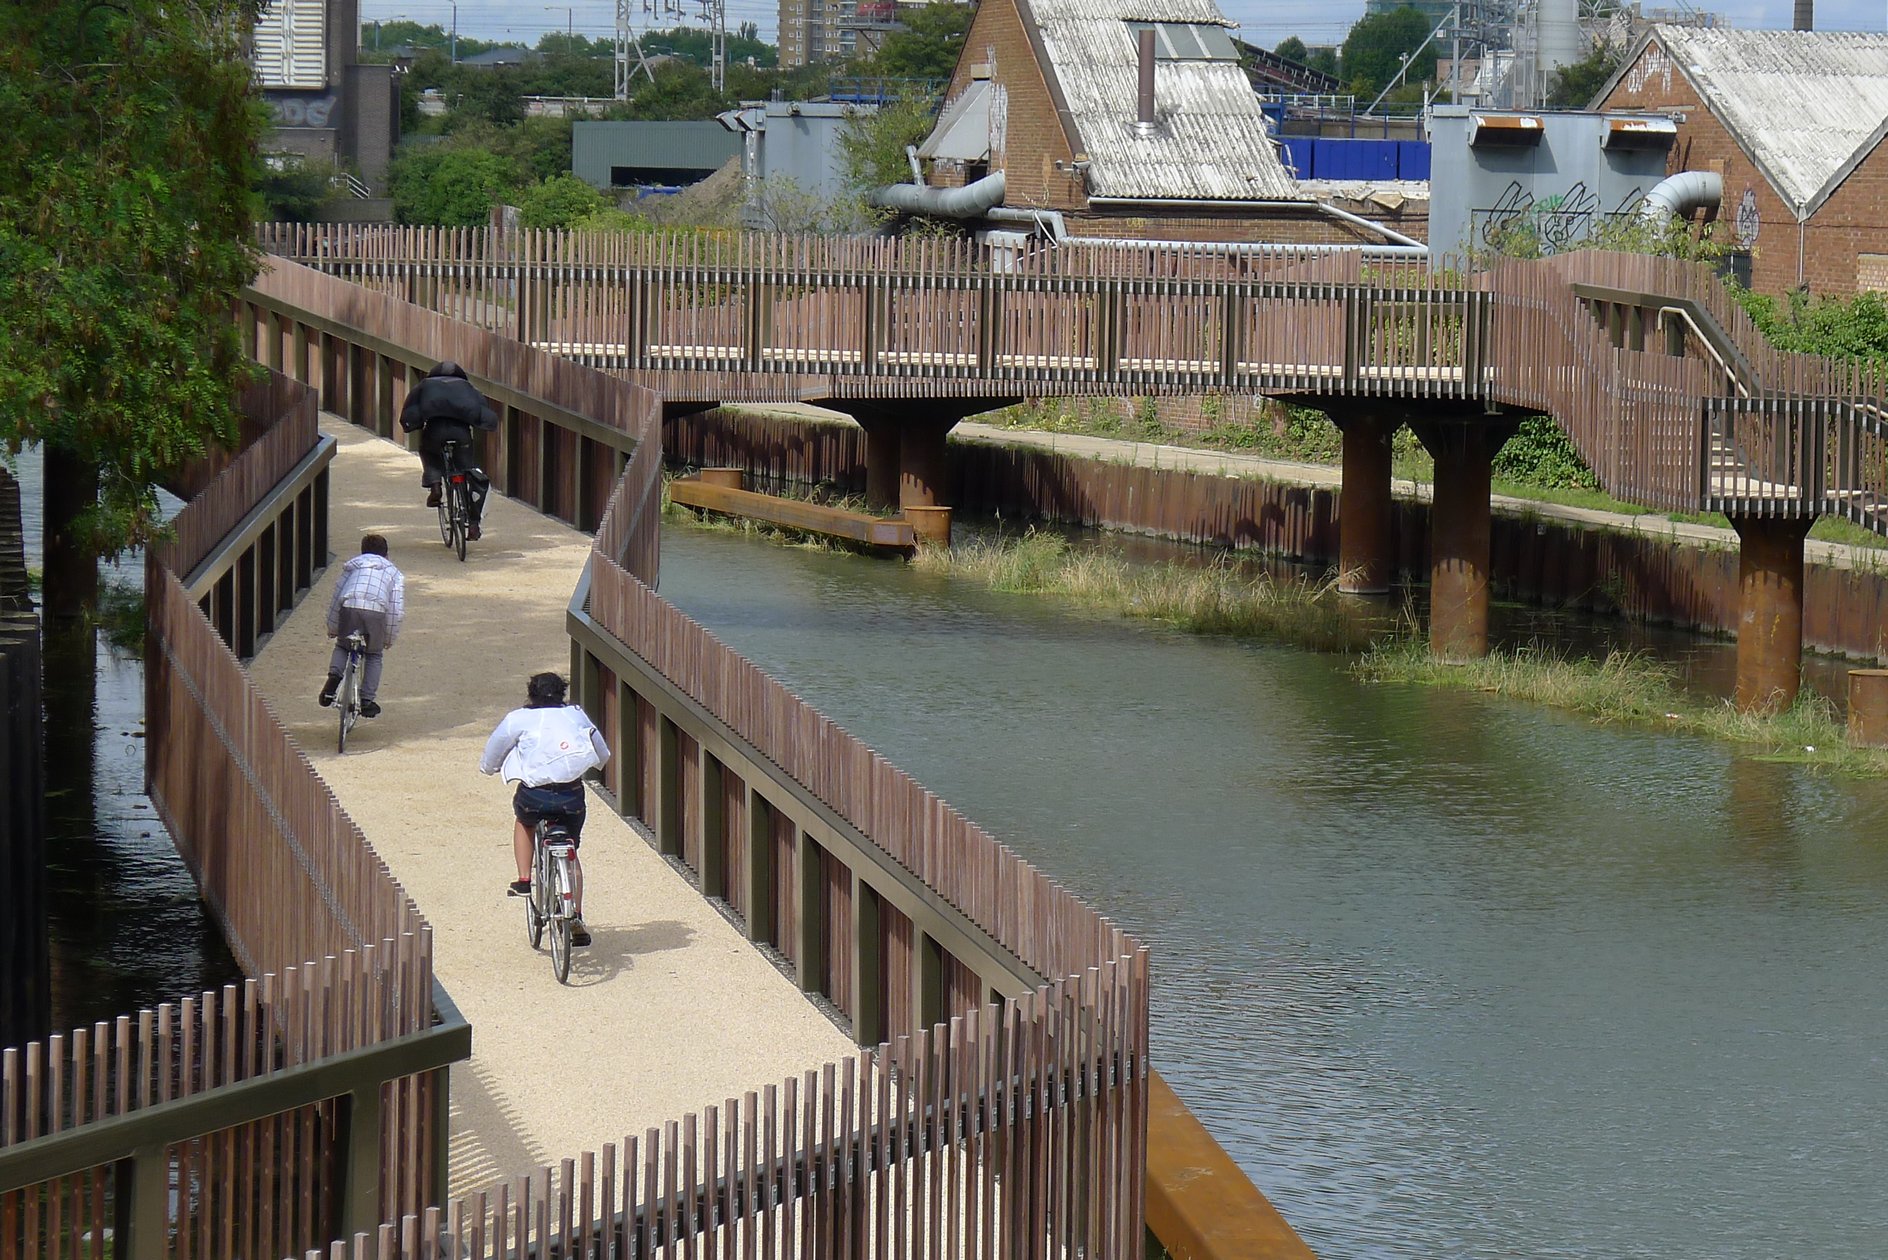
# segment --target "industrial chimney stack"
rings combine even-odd
[[[1152,29],[1142,29],[1137,32],[1138,42],[1138,80],[1136,133],[1143,136],[1151,135],[1155,128],[1155,62],[1156,32]],[[1799,0],[1800,4],[1809,0]]]
[[[1793,24],[1793,29],[1799,31],[1810,31],[1814,29],[1813,20],[1814,0],[1795,0]]]

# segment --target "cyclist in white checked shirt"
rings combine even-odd
[[[348,654],[338,641],[357,629],[365,636],[364,668],[360,684],[361,715],[371,719],[382,712],[376,698],[382,673],[383,652],[395,642],[404,616],[404,579],[400,571],[387,559],[389,548],[385,537],[370,533],[362,538],[361,554],[345,563],[327,614],[327,636],[337,639],[327,678],[317,702],[325,708],[333,703]]]

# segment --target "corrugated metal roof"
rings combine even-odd
[[[1238,62],[1226,60],[1159,61],[1155,73],[1156,128],[1151,136],[1136,134],[1138,46],[1129,22],[1174,22],[1227,25],[1212,0],[1018,0],[1025,22],[1034,17],[1050,64],[1044,70],[1057,81],[1088,160],[1089,192],[1094,198],[1309,201],[1282,165],[1266,132],[1258,100]]]
[[[975,80],[956,98],[946,105],[933,131],[917,149],[920,159],[950,159],[974,162],[987,161],[991,152],[991,83],[987,80]]]
[[[1804,216],[1814,211],[1881,138],[1888,115],[1888,34],[1859,32],[1720,30],[1659,26],[1655,37],[1782,195]]]

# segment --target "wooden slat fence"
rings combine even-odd
[[[317,443],[313,396],[295,381],[266,376],[243,395],[252,441],[178,514],[172,535],[146,552],[148,792],[249,981],[0,1051],[0,1257],[278,1255],[437,1201],[444,1152],[437,1135],[446,1104],[443,1075],[360,1067],[350,1084],[312,1091],[309,1101],[226,1128],[177,1111],[191,1099],[242,1112],[248,1091],[360,1051],[433,1036],[437,1021],[429,926],[291,739],[177,572],[201,562]],[[85,1138],[92,1127],[139,1133],[135,1150]],[[54,1165],[60,1174],[38,1182],[31,1171]]]
[[[1188,394],[1219,391],[1425,403],[1480,402],[1556,415],[1610,493],[1660,509],[1770,515],[1839,514],[1888,533],[1888,425],[1879,370],[1772,350],[1708,268],[1672,260],[1584,251],[1472,273],[1443,262],[1258,251],[1229,256],[1181,246],[1063,246],[1018,256],[966,242],[713,234],[633,236],[279,224],[264,231],[266,248],[602,368],[631,373],[669,398],[708,401]],[[1574,291],[1578,285],[1618,286],[1640,297],[1605,314]],[[1668,304],[1689,308],[1711,334],[1666,335]],[[1725,370],[1715,339],[1737,349],[1748,382]]]
[[[323,225],[275,225],[263,231],[264,248],[361,285],[529,342],[591,366],[626,372],[671,400],[790,400],[808,397],[1014,397],[1050,394],[1179,394],[1213,390],[1288,392],[1324,388],[1382,397],[1463,398],[1480,396],[1474,375],[1487,318],[1481,293],[1438,282],[1426,267],[1259,252],[1230,258],[1184,248],[1068,247],[1017,257],[968,242],[723,234],[588,234]]]
[[[587,610],[662,692],[620,685],[609,663],[588,659],[579,686],[623,748],[605,781],[621,806],[644,814],[665,850],[690,861],[705,893],[743,905],[750,933],[792,957],[807,989],[825,991],[856,1017],[867,1001],[888,1008],[871,1021],[889,1036],[872,1052],[701,1113],[352,1242],[359,1254],[551,1255],[589,1249],[611,1256],[1139,1255],[1143,1240],[1148,974],[1144,949],[655,596],[661,468],[659,395],[571,361],[289,262],[260,278],[248,297],[268,345],[335,341],[305,359],[311,375],[362,354],[410,365],[450,356],[533,421],[535,435],[503,452],[527,495],[557,434],[593,435],[621,457],[621,474],[597,528]],[[887,998],[904,980],[886,969],[878,916],[888,897],[951,908],[953,950],[984,949],[981,973],[919,931],[907,934],[897,958],[931,979]],[[832,807],[878,856],[871,877],[851,850],[827,849],[786,813],[793,791]],[[679,728],[670,695],[685,695],[722,725]],[[737,763],[722,738],[731,729],[752,752]]]

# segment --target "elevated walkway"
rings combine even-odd
[[[422,507],[415,455],[331,416],[323,421],[340,446],[332,471],[331,531],[334,562],[310,596],[263,647],[250,670],[290,732],[433,924],[437,973],[476,1030],[471,1061],[452,1072],[450,1194],[458,1197],[581,1150],[595,1150],[690,1111],[845,1056],[855,1048],[612,808],[593,802],[585,837],[586,907],[595,944],[576,953],[569,988],[557,985],[545,958],[524,941],[520,904],[503,893],[512,873],[510,787],[475,771],[482,744],[503,713],[521,702],[529,673],[570,668],[563,610],[590,552],[590,538],[495,492],[487,506],[485,536],[460,564],[440,542],[433,510]],[[322,621],[343,561],[366,532],[382,532],[407,580],[407,621],[387,660],[381,696],[385,714],[356,728],[345,757],[335,754],[334,713],[315,704],[329,649]]]

